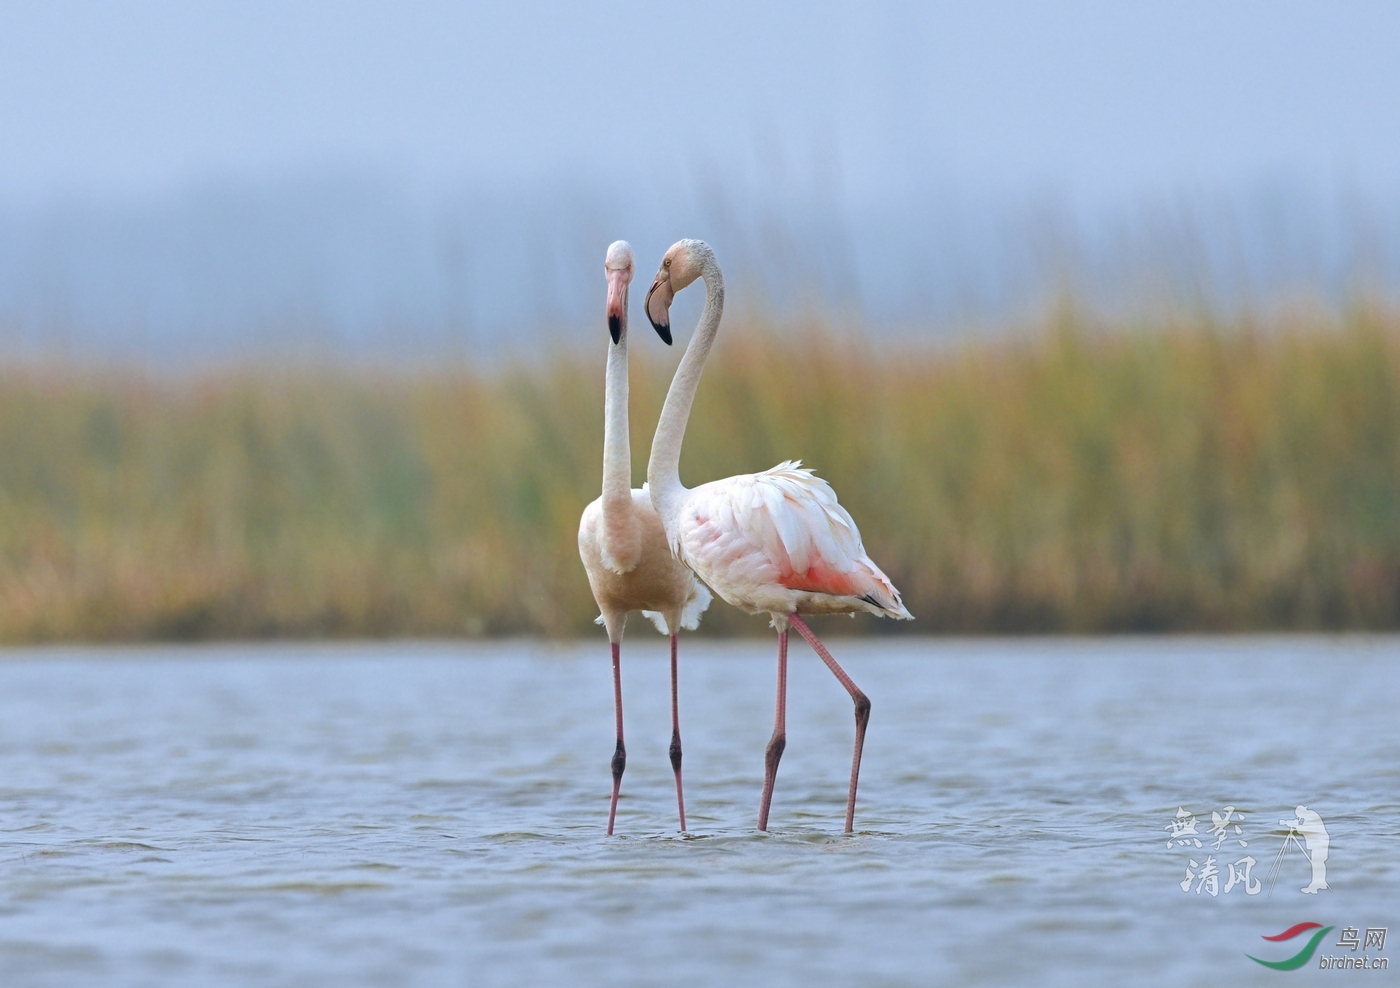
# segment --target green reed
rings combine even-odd
[[[1360,309],[1337,321],[1321,317],[1267,329],[1197,320],[1105,331],[1062,313],[1033,335],[939,346],[869,347],[854,333],[729,322],[707,369],[689,431],[681,476],[691,484],[800,457],[833,484],[919,621],[898,631],[983,632],[1400,627],[1400,320]],[[588,634],[595,611],[574,545],[578,516],[601,482],[602,347],[598,351],[484,371],[461,367],[420,372],[249,368],[181,376],[29,366],[0,370],[0,641],[337,635]],[[652,430],[675,358],[638,334],[633,349],[634,476],[641,484]],[[711,631],[760,633],[763,623],[716,601],[705,621]],[[896,631],[895,624],[862,618],[831,629]]]

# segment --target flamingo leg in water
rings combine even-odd
[[[670,637],[671,678],[671,706],[673,729],[669,752],[671,763],[674,770],[679,813],[680,829],[682,833],[686,831],[686,824],[681,771],[682,755],[678,713],[678,664],[677,660],[678,636],[673,633]]]
[[[785,628],[779,634],[777,693],[774,730],[765,753],[765,777],[758,821],[758,829],[766,832],[778,765],[785,748],[785,718],[788,632]]]
[[[607,832],[610,837],[613,833],[621,779],[625,768],[626,756],[623,734],[623,720],[620,663],[620,644],[615,642],[611,644],[616,718],[616,746],[611,765],[613,782]]]
[[[809,643],[851,696],[855,709],[856,730],[845,825],[845,832],[852,833],[858,779],[864,740],[871,707],[870,701],[834,659],[822,643],[801,618],[795,613],[790,616],[790,621],[804,639]]]

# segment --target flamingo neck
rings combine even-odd
[[[610,344],[606,369],[605,400],[605,424],[602,491],[603,545],[604,552],[622,572],[635,566],[637,543],[633,514],[631,478],[627,336],[624,325],[617,344]]]
[[[706,287],[706,304],[669,388],[653,441],[648,468],[649,489],[668,536],[673,544],[681,503],[686,493],[679,476],[679,463],[682,444],[693,402],[707,357],[719,327],[724,301],[723,278],[717,263],[711,257],[701,274]]]

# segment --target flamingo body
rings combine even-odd
[[[662,634],[673,635],[682,630],[694,630],[712,599],[710,592],[698,582],[694,574],[671,554],[662,524],[646,489],[631,492],[630,522],[623,530],[621,548],[615,532],[610,532],[601,497],[590,503],[583,512],[578,535],[579,551],[600,615],[596,622],[608,628],[610,636],[619,641],[628,611],[642,611]]]
[[[813,614],[865,612],[900,619],[912,619],[891,582],[865,552],[857,526],[828,483],[795,461],[787,461],[760,473],[736,476],[702,485],[688,492],[679,509],[673,548],[679,558],[727,602],[753,614]]]

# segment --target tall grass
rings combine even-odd
[[[681,470],[689,484],[800,457],[831,481],[861,526],[868,549],[900,587],[921,631],[987,632],[1400,627],[1400,320],[1361,311],[1267,331],[1200,320],[1129,331],[1088,330],[1066,313],[1036,337],[875,352],[847,334],[730,324],[720,339],[695,407]],[[263,368],[183,376],[29,367],[0,370],[0,640],[15,641],[301,635],[584,634],[595,611],[575,550],[577,518],[600,484],[603,352],[487,371],[460,367],[415,373]],[[633,370],[634,466],[638,485],[674,357],[637,340]],[[763,624],[716,601],[705,623],[710,630],[759,632]],[[895,630],[864,618],[850,628]]]

